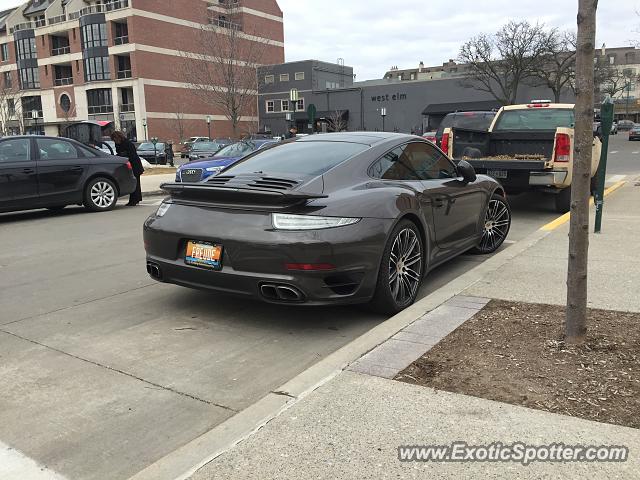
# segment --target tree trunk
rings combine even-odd
[[[593,63],[595,40],[597,0],[579,0],[579,9],[577,19],[578,28],[576,62],[576,82],[577,92],[575,110],[576,119],[575,130],[573,175],[571,197],[571,208],[567,286],[567,309],[565,325],[566,342],[572,344],[583,343],[586,335],[587,283],[589,234],[589,194],[593,137],[592,128],[593,121],[594,73]]]

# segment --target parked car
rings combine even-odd
[[[176,182],[197,182],[219,173],[224,169],[248,155],[260,149],[275,145],[280,142],[273,140],[245,140],[228,146],[222,149],[214,156],[208,159],[187,163],[179,167],[176,173]]]
[[[570,207],[574,145],[574,132],[575,116],[573,104],[556,104],[543,100],[534,100],[528,104],[504,106],[499,110],[488,131],[456,127],[446,128],[443,134],[443,150],[454,160],[467,160],[477,171],[494,177],[504,185],[508,193],[517,193],[528,190],[539,190],[555,194],[555,209],[560,213],[568,212]],[[592,190],[596,184],[595,178],[600,158],[601,140],[595,135],[593,139],[591,164]]]
[[[137,152],[140,157],[145,160],[152,164],[163,165],[167,165],[167,159],[165,151],[165,144],[161,142],[156,143],[155,145],[151,142],[142,142],[137,148]]]
[[[42,136],[13,136],[0,139],[0,212],[44,208],[59,210],[71,204],[83,205],[88,209],[94,211],[106,211],[115,207],[118,197],[130,194],[136,188],[136,180],[132,172],[132,166],[126,158],[110,155],[67,138]]]
[[[220,143],[214,142],[200,142],[192,145],[189,155],[189,160],[192,161],[209,158],[215,155],[219,151],[226,146]]]
[[[436,145],[446,150],[446,144],[443,148],[442,141],[443,135],[445,128],[463,128],[482,131],[487,131],[496,115],[496,111],[470,111],[466,112],[457,112],[446,115],[440,124],[436,133]]]
[[[437,144],[437,131],[429,131],[431,132],[426,132],[421,136],[425,139],[435,144]]]
[[[466,161],[456,165],[433,144],[415,136],[380,132],[345,132],[310,136],[259,151],[230,166],[224,173],[195,184],[172,183],[161,186],[170,195],[144,223],[144,240],[149,275],[159,281],[200,289],[239,294],[277,304],[312,305],[370,303],[375,310],[387,314],[396,313],[414,303],[423,277],[439,264],[471,249],[484,255],[496,251],[508,236],[511,219],[510,208],[501,185],[489,176],[478,176]]]
[[[639,140],[640,138],[640,124],[637,124],[629,130],[629,140],[632,141]]]
[[[202,137],[194,136],[196,137],[191,137],[186,141],[184,142],[182,147],[180,151],[181,155],[181,158],[188,158],[191,148],[195,143],[204,142],[209,142],[212,140],[208,137]]]
[[[629,120],[619,120],[617,123],[617,127],[619,131],[626,131],[631,130],[634,126],[635,125],[633,121]]]

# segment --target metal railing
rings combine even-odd
[[[74,83],[73,81],[73,77],[68,77],[64,78],[57,78],[53,81],[55,86],[59,86],[70,85]]]
[[[120,70],[118,71],[117,72],[117,78],[120,79],[124,79],[131,78],[132,76],[132,71],[130,70]]]
[[[78,11],[73,13],[69,14],[69,19],[74,19],[83,16],[91,14],[100,13],[105,13],[129,7],[129,0],[115,0],[108,3],[103,4],[99,4],[85,7]]]
[[[67,16],[64,14],[56,16],[55,16],[48,19],[48,24],[51,25],[52,25],[64,22],[67,20]]]
[[[135,108],[133,103],[128,103],[124,104],[120,104],[119,107],[119,111],[123,113],[135,112]]]
[[[18,24],[9,29],[11,34],[18,31],[32,29],[34,28],[34,24],[31,22],[25,22]]]
[[[31,120],[35,117],[32,116],[33,109],[23,110],[22,115],[23,119],[27,120]],[[43,112],[42,110],[38,110],[37,116],[38,120],[43,118]]]
[[[46,26],[46,19],[42,18],[35,21],[35,28],[43,27]]]
[[[101,105],[99,106],[88,106],[88,113],[92,115],[101,114],[112,113],[113,111],[113,106],[111,105]]]
[[[232,30],[241,31],[242,29],[242,24],[224,19],[222,19],[215,17],[209,17],[210,24],[223,28]]]
[[[70,46],[63,46],[65,47],[52,48],[51,52],[51,56],[56,56],[70,53]]]
[[[114,40],[114,45],[118,45],[127,44],[129,43],[129,39],[128,35],[124,35],[126,36],[115,37]]]

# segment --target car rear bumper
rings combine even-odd
[[[144,239],[147,256],[147,270],[156,280],[188,287],[247,296],[273,303],[320,305],[366,303],[374,294],[379,266],[387,235],[393,224],[393,220],[364,219],[353,225],[330,229],[305,232],[286,232],[273,230],[270,223],[270,214],[210,211],[193,219],[179,217],[185,207],[172,205],[174,219],[150,217],[145,224]],[[186,245],[189,240],[204,241],[222,245],[222,269],[218,271],[185,264]],[[335,269],[315,271],[288,270],[286,264],[332,264]],[[286,288],[296,292],[297,296],[289,297]],[[191,207],[190,210],[208,210]]]

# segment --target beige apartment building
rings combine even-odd
[[[284,38],[282,13],[276,0],[30,0],[20,7],[0,12],[0,105],[8,114],[0,117],[5,133],[34,133],[55,135],[71,121],[82,120],[112,121],[132,138],[141,140],[153,137],[178,140],[176,123],[180,122],[186,135],[208,135],[207,116],[211,122],[212,136],[231,136],[231,125],[221,108],[207,104],[193,95],[192,84],[185,80],[183,66],[189,54],[206,54],[198,37],[203,25],[214,25],[223,31],[232,28],[238,31],[243,41],[262,43],[260,64],[276,64],[284,61]],[[257,122],[256,102],[252,102],[240,119],[248,124]],[[234,13],[233,22],[227,14],[232,7]]]

